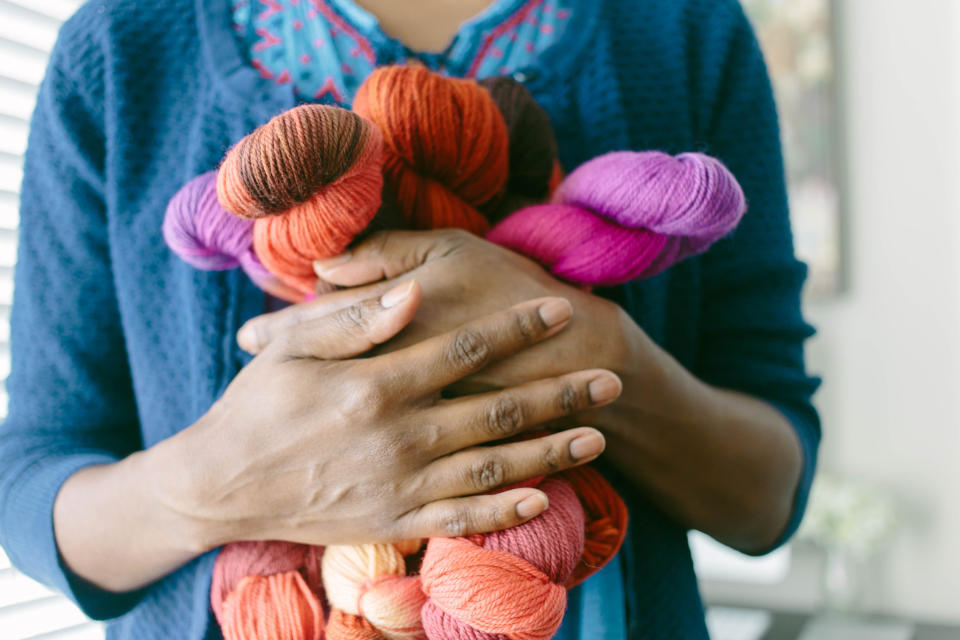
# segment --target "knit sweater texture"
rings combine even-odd
[[[25,161],[11,337],[10,411],[0,433],[0,542],[19,569],[70,596],[92,618],[109,619],[108,638],[200,640],[220,637],[208,610],[213,551],[135,593],[109,594],[72,575],[58,555],[52,524],[53,502],[62,483],[80,468],[115,461],[167,438],[198,420],[248,360],[233,339],[241,323],[264,310],[265,296],[240,271],[200,272],[181,261],[164,246],[160,231],[167,200],[189,179],[216,166],[230,145],[273,115],[297,103],[291,87],[266,80],[247,63],[232,28],[230,0],[94,0],[64,25],[40,90]],[[804,371],[803,341],[813,333],[800,314],[800,292],[806,270],[793,253],[775,108],[762,56],[749,24],[736,0],[579,0],[576,27],[517,75],[549,113],[559,138],[562,163],[568,170],[601,153],[621,149],[707,152],[722,159],[740,180],[750,205],[741,227],[701,256],[682,263],[651,279],[597,292],[620,303],[654,341],[705,382],[758,396],[779,409],[793,425],[803,450],[803,471],[785,541],[800,523],[815,465],[821,427],[810,400],[818,382]],[[611,470],[604,469],[628,502],[631,519],[629,540],[620,555],[626,592],[628,633],[632,639],[707,638],[703,611],[684,529]],[[385,55],[376,64],[403,62]]]

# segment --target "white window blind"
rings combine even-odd
[[[29,120],[34,107],[35,97],[60,25],[80,6],[82,0],[0,0],[0,377],[5,379],[9,372],[9,314],[13,287],[12,278],[16,255],[19,193],[22,176],[22,157],[26,146]],[[103,640],[102,626],[89,621],[71,602],[13,569],[6,555],[0,549],[0,640]],[[5,391],[0,392],[0,417],[6,416],[7,398]]]

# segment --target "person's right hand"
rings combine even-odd
[[[356,359],[358,355],[393,337],[412,319],[421,298],[420,285],[408,281],[383,296],[289,328],[237,375],[222,397],[201,420],[168,441],[166,468],[163,499],[170,507],[201,527],[209,548],[235,540],[281,540],[322,545],[388,541],[435,536],[458,536],[509,528],[536,516],[547,507],[546,495],[533,488],[519,488],[488,495],[491,490],[594,460],[604,449],[604,438],[596,429],[581,427],[525,441],[481,446],[510,437],[548,421],[613,401],[621,388],[616,375],[604,370],[582,371],[495,392],[453,399],[441,399],[441,389],[564,329],[573,309],[562,297],[533,300],[468,323],[451,332],[385,355]]]

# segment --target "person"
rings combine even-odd
[[[806,271],[793,255],[774,104],[761,53],[740,5],[732,0],[430,0],[411,5],[385,0],[178,0],[161,3],[97,0],[84,5],[62,29],[38,97],[25,164],[11,340],[10,408],[0,442],[0,540],[16,567],[71,597],[90,617],[109,620],[109,638],[215,638],[220,634],[209,608],[210,575],[217,547],[233,540],[274,539],[325,545],[426,536],[455,536],[510,527],[549,508],[539,490],[524,488],[490,494],[494,488],[596,459],[627,501],[632,522],[616,561],[572,592],[561,638],[707,638],[686,532],[694,528],[747,553],[762,554],[787,541],[801,520],[816,460],[820,426],[810,400],[818,382],[804,371],[803,342],[813,332],[801,317],[799,295]],[[703,150],[725,161],[744,187],[750,209],[737,231],[707,252],[647,281],[587,293],[556,280],[528,260],[461,231],[385,232],[316,269],[343,290],[266,315],[269,301],[239,271],[202,273],[177,260],[162,243],[160,229],[166,202],[185,181],[216,166],[228,147],[272,115],[305,100],[349,105],[356,87],[374,66],[413,60],[454,76],[510,75],[524,83],[553,119],[566,169],[614,149]],[[546,422],[572,427],[538,439],[502,444],[501,440]]]

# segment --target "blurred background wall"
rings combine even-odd
[[[820,470],[873,486],[891,502],[896,525],[888,541],[863,569],[863,593],[855,609],[893,616],[960,623],[960,157],[960,3],[955,0],[838,0],[832,5],[837,26],[837,84],[840,101],[841,162],[844,287],[837,295],[809,297],[806,313],[820,331],[809,347],[810,368],[825,378],[817,399],[825,427]],[[793,545],[788,577],[776,584],[749,585],[731,581],[703,580],[708,600],[790,610],[812,610],[823,605],[824,556],[800,543]]]
[[[960,47],[960,4],[954,0],[850,0],[839,4],[846,37],[842,44],[849,192],[849,293],[832,304],[810,305],[810,313],[822,333],[811,349],[811,364],[826,375],[820,402],[828,432],[822,467],[870,479],[891,492],[900,511],[901,526],[883,560],[882,575],[869,599],[875,609],[909,616],[940,617],[960,621],[960,343]]]

